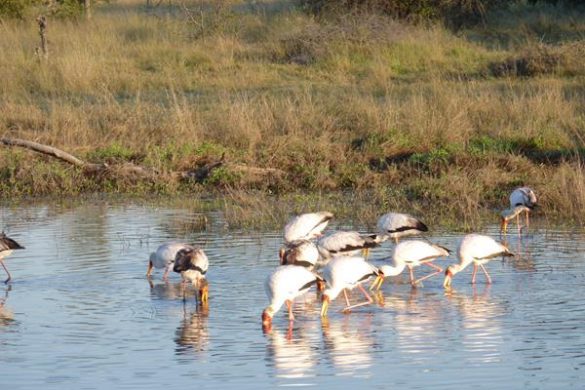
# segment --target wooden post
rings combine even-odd
[[[39,26],[39,33],[41,41],[41,46],[36,48],[37,55],[44,60],[48,60],[48,43],[46,35],[47,21],[45,15],[41,15],[36,19]]]

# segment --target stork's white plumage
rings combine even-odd
[[[393,265],[384,265],[378,268],[381,272],[376,281],[372,284],[372,288],[380,289],[385,276],[396,276],[403,272],[404,268],[409,268],[410,283],[415,286],[420,282],[429,278],[443,271],[440,267],[436,266],[431,262],[440,257],[446,257],[450,254],[449,250],[441,246],[420,240],[403,241],[395,246],[392,256],[393,261]],[[428,266],[434,269],[434,272],[416,280],[414,280],[413,268],[422,265]]]
[[[487,283],[491,285],[491,279],[484,265],[492,259],[501,256],[515,256],[509,251],[507,247],[488,236],[476,234],[469,234],[464,237],[459,246],[457,251],[458,253],[459,263],[448,266],[445,273],[445,279],[443,285],[447,288],[451,286],[453,276],[464,269],[473,262],[474,268],[472,275],[472,285],[476,280],[476,273],[479,266],[485,274]]]
[[[287,244],[279,250],[280,264],[283,265],[299,265],[311,269],[315,266],[319,259],[319,252],[316,244],[308,240],[297,240]]]
[[[4,263],[4,259],[10,255],[15,250],[26,249],[14,240],[6,236],[6,235],[3,231],[0,235],[0,263],[4,269],[7,274],[8,278],[3,283],[7,283],[11,280],[11,276]]]
[[[176,256],[179,251],[183,249],[193,249],[193,246],[185,243],[171,242],[167,242],[159,246],[156,251],[151,253],[150,255],[147,273],[147,277],[152,276],[153,268],[160,269],[164,269],[163,279],[166,280],[171,269],[172,270],[174,265]]]
[[[509,198],[510,204],[510,208],[501,212],[501,226],[500,231],[506,233],[509,221],[515,217],[517,223],[519,233],[520,231],[520,224],[519,217],[522,212],[525,212],[526,222],[526,227],[529,228],[529,214],[537,205],[537,198],[535,192],[529,187],[521,187],[516,189],[511,193]]]
[[[509,198],[510,202],[510,207],[512,208],[516,206],[522,205],[527,207],[532,210],[537,204],[537,198],[535,193],[530,187],[526,187],[521,187],[516,189],[511,193]]]
[[[269,275],[265,281],[265,289],[270,305],[266,307],[262,314],[262,323],[265,328],[270,327],[275,313],[286,303],[288,308],[289,321],[294,321],[294,316],[292,311],[293,301],[295,298],[307,292],[313,284],[316,284],[321,278],[306,268],[294,265],[278,266],[274,272]]]
[[[346,302],[346,307],[342,310],[346,312],[353,308],[369,304],[373,302],[373,300],[361,285],[372,277],[378,276],[379,272],[378,268],[367,262],[361,257],[340,256],[332,259],[323,269],[322,274],[327,286],[322,296],[322,303],[321,316],[326,316],[329,304],[333,300],[343,291]],[[356,287],[360,288],[367,301],[358,304],[350,305],[346,290],[350,290]]]
[[[333,218],[333,214],[329,212],[317,212],[315,213],[308,213],[299,215],[292,218],[286,225],[284,229],[284,237],[286,244],[297,240],[304,239],[309,240],[320,236],[330,220]]]
[[[190,282],[198,291],[199,301],[204,304],[208,302],[208,284],[206,278],[206,274],[208,270],[209,264],[208,258],[202,249],[191,247],[181,249],[177,253],[173,268],[174,272],[180,273],[184,282]]]
[[[378,246],[382,240],[380,236],[376,235],[363,235],[354,231],[338,231],[320,238],[316,244],[323,259],[328,260],[336,256],[344,255],[349,256],[357,254],[363,250]]]
[[[416,218],[408,214],[396,213],[391,213],[383,214],[378,220],[377,227],[380,234],[393,239],[397,242],[399,238],[412,235],[416,235],[428,231],[428,227],[422,222]]]

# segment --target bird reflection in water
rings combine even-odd
[[[340,376],[356,376],[367,377],[371,374],[367,369],[371,367],[373,360],[372,353],[376,346],[376,342],[371,331],[371,324],[374,314],[372,313],[366,313],[360,316],[348,316],[346,315],[339,319],[330,320],[327,318],[322,318],[322,328],[324,348],[324,352],[331,361]]]
[[[6,286],[4,291],[4,295],[0,300],[0,326],[7,325],[14,322],[13,314],[5,305],[6,302],[8,298],[8,294],[12,287],[13,286],[9,285],[7,286]]]
[[[175,353],[180,356],[194,356],[198,357],[205,356],[208,349],[209,339],[208,324],[209,308],[207,304],[197,305],[194,311],[189,313],[184,305],[184,316],[180,326],[177,328],[175,340],[176,344]]]
[[[319,291],[315,294],[306,293],[296,299],[293,309],[293,312],[296,318],[304,322],[304,318],[314,318],[320,314],[320,308],[318,305],[321,300]],[[270,334],[273,330],[273,322],[262,323],[262,330],[264,334]],[[291,340],[293,336],[294,322],[287,321],[288,325],[286,337]],[[286,318],[286,313],[283,313],[281,317]]]
[[[452,335],[457,335],[457,340],[450,340],[456,344],[461,343],[464,350],[471,353],[469,359],[471,363],[486,363],[499,362],[503,353],[502,349],[504,342],[502,318],[507,310],[500,300],[490,296],[491,285],[484,285],[482,289],[474,285],[471,297],[463,293],[459,293],[452,289],[446,291],[445,296],[457,313],[458,321],[454,321]]]
[[[526,237],[518,236],[513,242],[503,241],[502,243],[512,249],[515,255],[515,258],[507,258],[503,257],[502,260],[507,263],[511,265],[515,269],[522,271],[536,271],[536,268],[529,243]]]
[[[383,327],[390,332],[387,342],[394,343],[385,348],[392,350],[396,350],[407,356],[410,363],[423,365],[433,364],[441,350],[444,340],[440,336],[441,328],[444,322],[442,313],[444,304],[442,296],[432,291],[425,291],[413,288],[406,290],[397,286],[382,301],[384,307],[390,309],[394,312],[394,316],[385,316]]]
[[[315,376],[315,367],[319,359],[318,351],[315,347],[319,342],[317,322],[307,323],[296,322],[297,328],[293,337],[292,325],[286,333],[276,329],[265,332],[268,343],[266,352],[267,360],[274,368],[276,372],[276,376],[282,378],[305,378]]]
[[[150,287],[150,292],[152,297],[162,300],[181,300],[184,298],[183,291],[185,291],[185,297],[187,300],[191,299],[195,299],[196,292],[192,287],[188,286],[183,290],[182,283],[183,282],[171,282],[167,281],[154,284],[151,279],[147,279],[149,283]]]

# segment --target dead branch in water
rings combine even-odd
[[[61,161],[72,165],[82,169],[85,174],[91,176],[106,176],[137,180],[150,180],[155,181],[165,175],[154,170],[130,163],[117,164],[95,163],[87,162],[57,148],[31,141],[14,138],[4,138],[0,138],[0,143],[9,146],[13,146],[20,147],[53,157]],[[165,177],[175,180],[193,181],[201,183],[210,176],[213,170],[222,166],[226,166],[230,169],[251,176],[272,176],[281,177],[284,175],[284,171],[272,168],[249,167],[244,165],[234,164],[226,164],[225,153],[218,160],[187,171],[173,172]]]

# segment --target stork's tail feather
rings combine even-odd
[[[417,221],[416,227],[418,231],[419,230],[423,232],[427,232],[428,231],[428,227],[422,222],[421,221]]]
[[[445,251],[449,255],[453,252],[449,249],[443,246],[436,244],[433,245]]]

